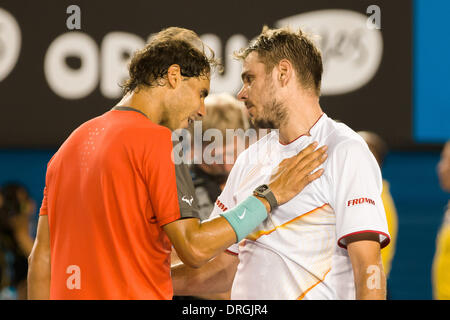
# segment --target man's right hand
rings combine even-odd
[[[186,219],[180,219],[162,226],[165,232],[166,232],[182,261],[192,267],[197,268],[203,265],[219,253],[223,251],[238,239],[235,231],[227,220],[223,216],[219,216],[202,222],[198,219],[194,218]],[[272,176],[272,181],[269,185],[277,200],[280,205],[288,201],[301,191],[307,184],[316,179],[322,174],[323,170],[319,170],[311,175],[311,172],[324,162],[326,157],[324,157],[326,148],[321,148],[314,151],[318,144],[312,144],[293,157],[282,161],[279,166],[276,174]],[[270,210],[270,206],[266,199],[260,198],[268,211]]]
[[[325,161],[327,157],[326,151],[328,146],[323,146],[315,151],[318,144],[314,142],[295,156],[285,159],[279,164],[277,172],[272,175],[270,184],[269,185],[279,205],[283,204],[290,200],[305,188],[304,187],[322,175],[324,169],[320,169],[313,173],[311,173]]]

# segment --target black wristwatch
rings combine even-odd
[[[264,198],[267,200],[271,208],[271,212],[272,211],[277,207],[278,207],[278,203],[272,191],[268,185],[264,184],[259,186],[253,191],[253,193],[256,197],[257,196]]]

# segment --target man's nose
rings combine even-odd
[[[201,105],[198,111],[197,112],[197,116],[200,118],[204,117],[206,114],[206,110],[205,103],[202,101]]]
[[[247,100],[248,96],[247,95],[247,91],[245,85],[244,85],[238,93],[237,96],[238,100],[243,101]]]

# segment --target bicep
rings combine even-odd
[[[144,162],[144,170],[146,173],[146,180],[149,196],[153,211],[156,215],[160,226],[173,221],[179,218],[199,217],[199,213],[198,202],[195,194],[195,190],[189,170],[186,164],[176,162],[172,159],[173,153],[173,147],[169,132],[162,131],[160,144],[151,148]]]

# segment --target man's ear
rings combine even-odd
[[[286,59],[282,59],[278,64],[277,69],[278,72],[277,79],[282,87],[286,86],[292,77],[293,73],[293,67],[290,61]]]
[[[180,83],[182,79],[181,74],[181,70],[179,65],[177,64],[173,64],[168,68],[167,77],[168,84],[171,88],[175,89]]]

